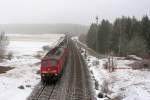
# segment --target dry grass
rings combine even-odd
[[[110,94],[111,92],[110,87],[109,89],[110,83],[108,80],[104,80],[101,86],[101,92],[106,94]]]
[[[97,80],[95,80],[95,89],[98,90],[99,90],[99,84]]]
[[[110,99],[113,100],[122,100],[123,99],[122,95],[118,95],[112,98]]]
[[[41,59],[43,56],[43,52],[42,51],[38,51],[36,55],[33,56],[37,58],[37,59]]]
[[[108,57],[107,61],[104,65],[104,69],[106,69],[110,72],[113,72],[115,70],[113,69],[117,67],[117,63],[115,58],[113,56],[109,56],[111,57]]]
[[[39,69],[36,73],[36,74],[40,74],[40,70]]]
[[[13,67],[8,67],[0,66],[0,74],[5,73],[8,71],[13,69]]]
[[[38,62],[34,63],[35,66],[39,66],[41,63],[42,62]]]
[[[131,66],[134,70],[139,69],[149,69],[150,71],[150,60],[148,60],[144,59],[144,60],[134,62],[134,63],[128,65]]]

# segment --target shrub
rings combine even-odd
[[[6,51],[6,48],[9,43],[8,38],[5,34],[5,32],[1,32],[0,35],[0,60],[4,59]]]
[[[145,42],[141,37],[137,36],[133,38],[129,43],[127,47],[127,53],[130,54],[134,54],[139,56],[143,56],[141,55],[145,54],[146,50],[146,43]]]
[[[10,61],[13,57],[13,54],[14,53],[10,52],[8,54],[8,58]]]
[[[106,69],[110,71],[108,72],[113,72],[116,67],[117,67],[117,63],[115,58],[113,56],[109,56],[107,62],[106,61],[104,65],[104,69]]]
[[[102,86],[101,87],[101,91],[104,93],[108,94],[110,92],[109,88],[109,84],[108,80],[104,80]]]
[[[42,47],[44,51],[49,51],[50,49],[51,48],[47,45],[46,45]]]

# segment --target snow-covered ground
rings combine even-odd
[[[6,66],[13,67],[15,68],[6,72],[8,73],[4,73],[0,74],[0,100],[26,100],[26,99],[30,94],[32,91],[34,87],[40,80],[40,75],[37,73],[40,68],[40,59],[36,57],[38,51],[42,51],[42,47],[46,45],[50,45],[49,46],[56,44],[54,43],[64,34],[54,34],[36,35],[27,35],[13,34],[9,34],[10,43],[7,49],[13,53],[13,59],[11,60],[5,60],[5,61],[0,63],[0,66]],[[18,88],[20,87],[24,89],[22,89]]]
[[[98,95],[101,91],[103,86],[107,86],[103,84],[109,83],[108,84],[108,96],[111,98],[119,98],[117,99],[112,99],[115,100],[150,100],[150,71],[134,70],[129,68],[132,68],[128,65],[134,62],[134,60],[128,60],[120,59],[116,60],[117,66],[115,66],[119,69],[117,69],[113,72],[109,72],[108,70],[104,69],[104,64],[109,60],[105,58],[101,59],[98,59],[92,56],[88,55],[86,59],[85,59],[87,63],[89,69],[93,78],[93,81],[98,81],[99,87],[98,85],[98,90],[95,89],[96,93],[97,100],[104,100],[108,97],[104,98],[99,98],[97,97]],[[95,63],[97,60],[99,63],[97,66]]]
[[[108,63],[108,58],[103,58],[99,59],[93,56],[88,54],[88,51],[84,48],[80,47],[82,52],[83,57],[84,57],[89,69],[90,73],[92,77],[95,92],[95,96],[97,99],[98,100],[108,100],[108,97],[112,99],[110,100],[150,100],[150,71],[138,70],[133,70],[129,65],[135,62],[135,60],[127,60],[122,57],[123,58],[114,57],[115,68],[118,68],[113,71],[114,72],[109,72],[109,71],[105,69],[105,65],[107,61]],[[99,98],[98,95],[101,96],[103,96],[99,94],[103,94],[104,98]],[[134,56],[138,60],[142,60],[141,58]],[[78,41],[78,39],[74,38],[72,38],[76,41]],[[87,56],[85,59],[85,50]],[[104,93],[104,91],[107,91],[107,93]],[[133,58],[133,55],[132,56]]]

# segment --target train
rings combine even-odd
[[[61,76],[63,72],[65,65],[65,64],[67,60],[69,51],[68,48],[68,43],[67,38],[63,38],[65,39],[55,47],[48,52],[41,60],[41,65],[40,69],[41,77],[41,81],[45,83],[46,82],[53,81],[57,81]]]

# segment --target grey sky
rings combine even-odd
[[[100,18],[100,19],[104,18],[108,19],[112,21],[117,17],[119,17],[123,15],[128,16],[133,16],[133,15],[139,18],[145,14],[149,14],[147,15],[150,16],[150,0],[0,0],[0,24],[9,23],[70,23],[83,24],[87,24],[87,25],[94,21],[94,19],[97,14]]]

